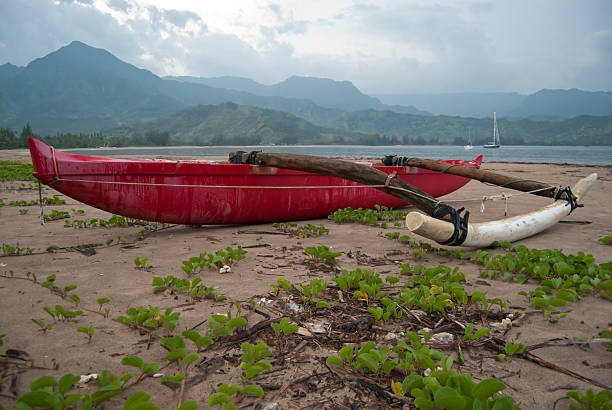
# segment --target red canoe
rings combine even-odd
[[[297,171],[250,165],[216,163],[202,160],[116,159],[79,155],[59,151],[31,137],[28,141],[35,172],[32,174],[43,183],[72,198],[91,206],[122,216],[167,223],[203,225],[216,224],[248,224],[321,218],[340,208],[373,208],[375,204],[395,208],[407,205],[404,201],[374,189],[344,179]],[[468,182],[467,178],[412,167],[398,166],[374,166],[387,174],[397,171],[397,177],[435,197],[441,196],[457,190]],[[479,156],[474,161],[466,162],[460,160],[444,161],[450,164],[463,164],[478,168],[483,157]]]

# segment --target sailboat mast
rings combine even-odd
[[[493,141],[496,145],[498,143],[497,140],[497,131],[496,116],[496,112],[494,112],[494,124]]]

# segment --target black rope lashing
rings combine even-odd
[[[578,204],[577,199],[573,194],[569,186],[565,188],[558,188],[554,198],[556,202],[556,200],[563,200],[567,201],[567,202],[570,207],[570,212],[567,214],[571,214],[575,208],[583,207],[583,204]]]
[[[431,216],[437,219],[449,222],[453,225],[454,229],[453,233],[449,239],[439,244],[455,246],[461,245],[466,239],[468,231],[468,227],[469,211],[465,211],[464,217],[460,215],[466,208],[455,209],[448,205],[440,202],[434,209]]]
[[[246,161],[246,164],[257,165],[262,165],[264,161],[258,158],[257,157],[257,153],[262,152],[261,150],[259,151],[252,151],[250,152]]]
[[[386,155],[383,160],[383,165],[388,166],[406,166],[410,160],[415,159],[412,157],[398,156],[390,155]]]
[[[231,164],[242,164],[242,155],[247,153],[244,151],[235,151],[233,156],[232,154],[229,159]]]

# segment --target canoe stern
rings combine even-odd
[[[48,184],[54,180],[56,175],[54,164],[53,152],[53,148],[34,138],[29,138],[28,141],[32,162],[34,169],[33,176],[38,179],[41,183]]]

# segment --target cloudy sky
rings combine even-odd
[[[277,83],[292,75],[324,77],[351,81],[365,93],[513,92],[531,93],[543,88],[563,89],[612,90],[612,0],[361,0],[0,0],[0,64],[8,62],[22,66],[75,40],[107,50],[122,60],[161,75],[188,75],[208,77],[228,75],[248,77],[265,84]]]

